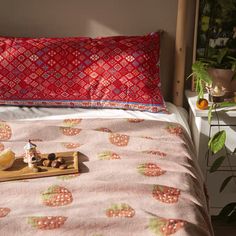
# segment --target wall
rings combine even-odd
[[[172,88],[171,81],[173,77],[174,68],[174,44],[177,9],[177,0],[0,0],[0,35],[6,36],[43,37],[86,36],[91,36],[120,35],[124,34],[128,35],[143,34],[161,29],[165,30],[162,47],[162,68],[161,72],[163,88],[166,97],[170,100]],[[188,11],[186,31],[187,43],[187,73],[189,72],[192,56],[193,24],[194,16],[195,0],[188,0]]]

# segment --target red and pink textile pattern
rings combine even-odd
[[[0,183],[0,235],[15,236],[23,235],[28,236],[70,235],[91,236],[169,236],[213,236],[209,219],[203,185],[189,137],[181,126],[177,124],[163,121],[155,121],[136,119],[66,119],[64,120],[38,121],[1,121],[0,132],[1,148],[12,148],[18,155],[22,154],[24,144],[29,138],[37,144],[41,153],[78,150],[81,154],[79,164],[81,174]]]
[[[160,37],[159,33],[153,33],[145,36],[119,36],[99,38],[89,38],[85,37],[69,38],[10,38],[0,37],[0,104],[38,106],[65,106],[118,108],[140,110],[144,110],[154,112],[165,111],[165,107],[162,95],[160,89],[159,66],[159,61]]]

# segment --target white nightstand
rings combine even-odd
[[[185,93],[190,107],[189,110],[189,125],[192,133],[193,141],[195,145],[198,159],[199,163],[205,177],[207,187],[210,198],[210,206],[211,214],[214,215],[219,213],[220,209],[228,203],[235,202],[236,198],[236,184],[232,180],[222,193],[218,193],[223,180],[231,174],[229,166],[228,161],[224,161],[223,165],[217,171],[213,173],[209,173],[210,168],[215,159],[215,158],[210,155],[207,155],[209,137],[218,131],[218,123],[215,115],[213,115],[212,123],[213,124],[209,125],[208,120],[208,110],[201,110],[196,107],[196,103],[197,99],[196,93],[188,90]],[[217,114],[219,115],[220,129],[223,130],[223,129],[227,131],[227,136],[226,145],[228,152],[233,152],[236,147],[236,107],[227,108],[218,110]],[[236,155],[230,157],[231,163],[236,175]],[[223,151],[217,156],[224,155]]]

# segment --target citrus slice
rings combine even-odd
[[[0,152],[0,170],[5,170],[11,167],[12,166],[15,159],[15,153],[10,149],[5,149],[4,151]]]

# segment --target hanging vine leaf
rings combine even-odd
[[[229,223],[234,222],[235,224],[236,220],[236,209],[234,209],[234,210],[230,216],[229,215],[228,221]]]
[[[214,154],[218,152],[224,147],[226,139],[226,132],[227,131],[223,130],[218,132],[209,140],[208,145],[208,146],[210,149]]]
[[[230,203],[223,207],[223,208],[220,212],[217,217],[218,218],[221,220],[226,221],[231,221],[231,222],[236,220],[235,218],[236,212],[236,202],[231,202],[233,203]]]
[[[210,171],[211,173],[216,171],[222,164],[226,157],[224,156],[220,156],[222,157],[217,158],[214,162],[210,169]]]
[[[223,181],[223,182],[220,188],[220,193],[224,190],[227,185],[233,177],[233,175],[232,175],[228,177]]]

